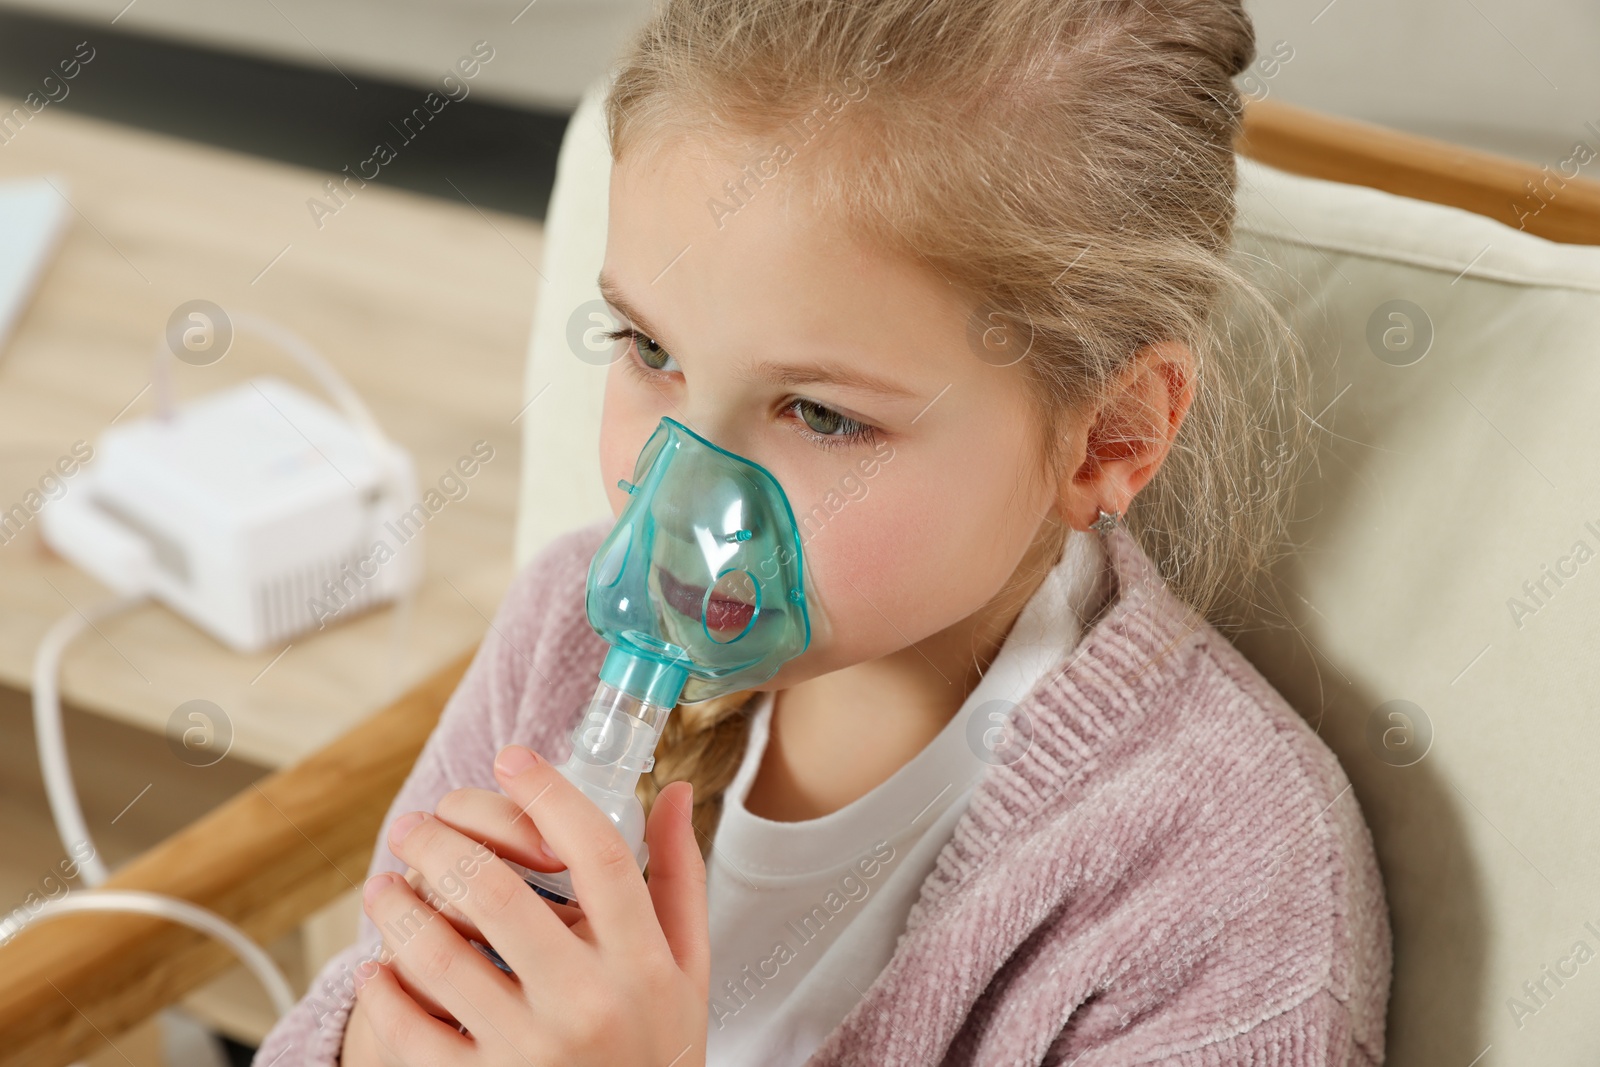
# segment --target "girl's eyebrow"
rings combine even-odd
[[[608,303],[623,314],[638,330],[669,349],[673,348],[661,333],[639,313],[637,309],[621,291],[614,280],[602,270],[597,279],[600,292]]]
[[[916,398],[918,393],[895,383],[841,364],[788,364],[767,360],[756,365],[753,376],[781,385],[791,387],[818,384],[833,384],[897,398]],[[673,347],[661,333],[640,314],[609,276],[602,271],[597,279],[601,293],[609,303],[631,321],[636,328],[669,350]]]
[[[840,364],[785,364],[768,360],[756,365],[756,375],[775,384],[787,386],[801,386],[815,384],[834,384],[896,398],[913,398],[919,394],[889,381]]]

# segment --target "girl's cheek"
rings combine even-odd
[[[986,605],[1011,574],[1039,524],[1037,501],[1025,500],[990,479],[964,480],[939,476],[956,465],[949,460],[923,472],[897,457],[902,466],[883,469],[862,497],[843,506],[806,544],[805,557],[821,613],[827,618],[827,649],[818,649],[832,663],[847,663],[881,655],[955,624]]]
[[[614,363],[608,371],[601,416],[599,451],[602,481],[613,516],[620,516],[630,497],[617,485],[618,479],[631,478],[638,455],[661,419],[651,401],[638,395],[639,383],[629,381],[623,368]]]
[[[924,625],[929,602],[926,552],[917,539],[917,527],[936,518],[914,501],[910,511],[888,493],[869,495],[842,508],[805,546],[804,555],[821,613],[826,617],[832,654],[841,654],[851,659],[895,648],[905,642],[900,635]]]

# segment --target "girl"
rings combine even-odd
[[[648,807],[649,880],[607,818],[555,770],[606,648],[584,621],[585,572],[606,525],[561,537],[523,570],[392,810],[365,892],[361,941],[334,960],[261,1049],[257,1064],[626,1064],[1381,1064],[1391,949],[1385,904],[1367,828],[1336,759],[1216,627],[1242,604],[1279,544],[1309,438],[1299,412],[1306,390],[1294,339],[1230,261],[1239,76],[1255,56],[1251,25],[1235,0],[663,0],[621,61],[605,103],[613,166],[602,291],[619,323],[600,436],[607,485],[630,476],[640,448],[665,415],[774,474],[803,524],[812,643],[764,686],[674,711],[638,793]],[[547,902],[498,857],[541,871],[569,870],[583,910]],[[513,973],[497,969],[472,941],[492,946]]]

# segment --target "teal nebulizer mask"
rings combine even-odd
[[[663,418],[639,455],[631,481],[618,482],[631,498],[589,566],[586,599],[588,623],[612,646],[600,670],[599,683],[573,734],[573,754],[558,769],[609,815],[643,867],[647,860],[643,810],[634,792],[638,778],[653,766],[655,748],[669,713],[677,703],[696,703],[763,683],[808,647],[810,633],[799,527],[779,482],[762,466],[719,447],[670,418]],[[518,868],[532,887],[557,903],[577,904],[567,870],[550,874]]]

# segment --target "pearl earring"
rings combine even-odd
[[[1121,518],[1121,512],[1107,513],[1102,507],[1099,511],[1097,519],[1090,526],[1104,534],[1109,534]]]

